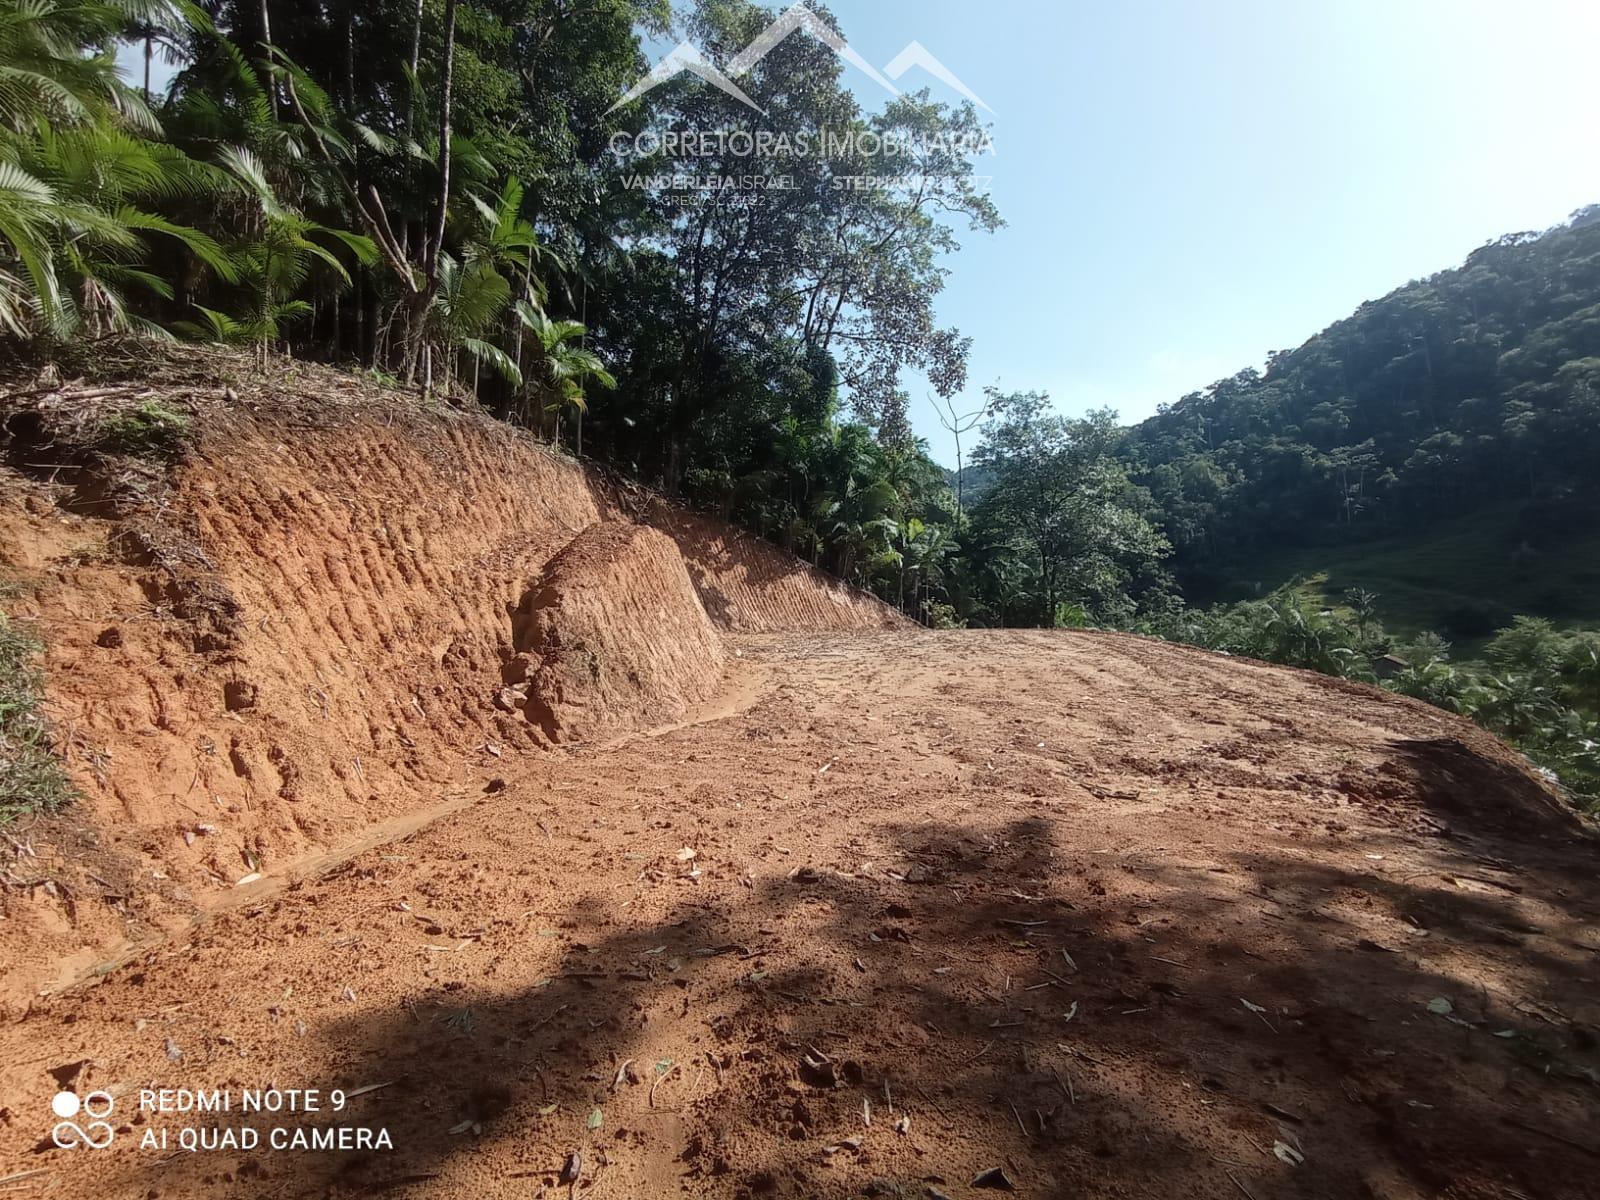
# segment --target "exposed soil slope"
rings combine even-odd
[[[745,633],[790,632],[805,630],[904,628],[910,624],[892,608],[795,558],[777,552],[747,533],[658,500],[645,509],[644,519],[670,534],[681,549],[707,612],[720,628]]]
[[[1577,1199],[1594,1195],[1599,1003],[1593,851],[1515,758],[1470,725],[1418,704],[1305,674],[1115,635],[918,632],[735,638],[729,711],[664,733],[504,763],[507,788],[322,878],[211,920],[197,933],[0,1029],[0,1174],[27,1170],[40,1194],[107,1196],[981,1196],[997,1170],[1026,1197]],[[134,1116],[139,1087],[258,1087],[363,1088],[347,1112],[303,1121],[385,1128],[392,1151],[140,1150],[144,1129],[298,1126],[297,1118]],[[123,1131],[107,1151],[38,1149],[60,1080],[114,1094]]]
[[[579,553],[591,528],[632,529],[626,509],[650,501],[621,494],[573,462],[482,416],[419,403],[340,373],[294,363],[261,376],[243,359],[179,355],[120,384],[24,386],[5,406],[11,469],[0,476],[0,569],[26,593],[9,610],[40,622],[54,712],[84,799],[65,818],[19,830],[0,888],[0,1008],[22,1006],[40,988],[69,980],[187,922],[243,881],[342,851],[390,823],[477,792],[502,762],[570,737],[676,718],[719,685],[718,628],[732,628],[720,596],[739,594],[741,620],[758,621],[765,605],[793,628],[853,629],[906,623],[870,597],[798,606],[791,597],[818,589],[811,569],[756,539],[698,535],[683,544],[695,584],[714,601],[709,625],[673,543],[651,528],[620,535],[619,554],[605,561]],[[189,445],[167,468],[98,454],[96,428],[154,402],[187,416]],[[521,709],[512,613],[547,583],[563,600],[526,624],[564,652],[545,666],[551,701],[533,721]],[[598,676],[580,683],[579,642],[600,654]]]
[[[504,670],[512,702],[554,742],[588,737],[645,723],[660,725],[678,718],[720,690],[724,655],[720,638],[706,615],[674,541],[654,528],[607,521],[587,528],[548,563],[541,578],[525,595],[511,617],[514,655]]]

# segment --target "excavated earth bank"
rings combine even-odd
[[[634,727],[644,718],[657,725],[676,719],[720,690],[724,654],[720,639],[704,609],[674,541],[655,529],[618,522],[602,522],[582,532],[548,563],[539,581],[526,593],[512,615],[513,656],[504,671],[512,702],[554,742]]]
[[[0,1008],[24,1006],[35,993],[100,969],[264,879],[382,836],[477,793],[509,761],[559,740],[673,721],[719,688],[727,614],[771,609],[805,630],[904,626],[893,609],[837,585],[769,544],[728,530],[711,540],[697,522],[646,496],[626,493],[500,423],[377,389],[348,375],[295,363],[262,377],[240,360],[182,357],[128,383],[17,387],[5,410],[10,468],[0,474],[0,567],[22,593],[8,611],[35,622],[45,643],[51,705],[82,800],[65,816],[20,833],[0,890]],[[189,444],[169,466],[99,454],[93,428],[155,403],[189,415]],[[633,512],[697,531],[685,544],[634,521]],[[532,636],[550,648],[539,681],[524,679]],[[716,611],[710,620],[687,570]],[[523,705],[534,683],[550,692]]]
[[[764,545],[596,485],[577,468],[477,418],[418,409],[327,372],[235,381],[226,401],[210,367],[161,386],[198,411],[199,442],[169,479],[79,470],[24,422],[0,509],[0,546],[49,645],[51,701],[85,796],[68,814],[6,829],[0,939],[10,1011],[0,1029],[0,1189],[45,1197],[977,1197],[1008,1188],[1023,1196],[1571,1200],[1596,1196],[1600,950],[1594,840],[1518,757],[1472,725],[1415,702],[1317,676],[1109,633],[920,631]],[[56,1147],[51,1098],[62,1089],[110,1095],[109,1148]],[[241,1113],[245,1089],[321,1089],[318,1112]],[[161,1088],[222,1093],[230,1112],[160,1112],[140,1104]]]

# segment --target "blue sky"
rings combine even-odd
[[[970,235],[956,257],[939,313],[973,338],[969,393],[976,399],[985,383],[1047,391],[1066,413],[1109,405],[1128,421],[1308,337],[1368,299],[1461,261],[1474,247],[1505,232],[1544,227],[1600,197],[1600,4],[1429,0],[1023,2],[1019,0],[834,0],[831,6],[855,50],[880,67],[915,38],[990,105],[997,154],[984,169],[1008,227],[994,235]],[[913,379],[913,421],[940,460],[954,462],[950,442]],[[866,76],[847,67],[846,81],[874,108],[885,93]]]

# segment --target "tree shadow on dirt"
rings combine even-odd
[[[860,838],[871,861],[848,873],[801,866],[714,894],[687,883],[665,919],[639,923],[579,900],[557,921],[565,945],[556,970],[506,988],[439,983],[384,1019],[354,1018],[317,1031],[335,1068],[325,1086],[384,1081],[348,1117],[388,1128],[393,1152],[260,1157],[217,1179],[254,1194],[456,1194],[514,1183],[529,1194],[664,1195],[686,1188],[718,1195],[972,1195],[1007,1182],[1025,1195],[1422,1197],[1462,1184],[1462,1195],[1582,1196],[1594,1178],[1588,1127],[1600,1079],[1592,1032],[1574,1017],[1595,964],[1568,947],[1593,911],[1539,884],[1540,930],[1483,956],[1484,929],[1509,928],[1522,897],[1330,867],[1288,839],[1264,840],[1213,863],[1179,863],[1068,842],[1052,807],[1039,801],[1026,816],[876,825]],[[168,1168],[205,1182],[210,1168],[196,1160]]]

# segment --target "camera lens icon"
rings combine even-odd
[[[106,1121],[113,1111],[114,1099],[109,1093],[102,1091],[91,1092],[82,1097],[73,1092],[64,1090],[54,1094],[50,1108],[59,1121],[52,1131],[52,1139],[59,1148],[71,1148],[80,1144],[97,1149],[107,1147],[114,1138],[114,1130]],[[86,1126],[74,1122],[81,1114],[86,1120]]]

